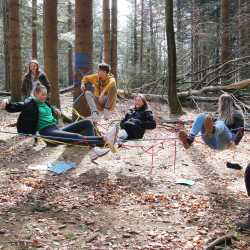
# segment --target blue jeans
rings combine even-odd
[[[81,120],[83,121],[76,122],[68,125],[63,128],[59,128],[55,125],[49,126],[39,131],[39,134],[45,138],[54,141],[84,145],[95,146],[102,146],[105,144],[102,136],[96,136],[92,122],[88,120]]]
[[[214,149],[221,150],[225,149],[234,138],[235,134],[230,131],[223,120],[218,120],[214,123],[215,131],[210,138],[205,136],[204,122],[207,114],[203,113],[197,116],[192,126],[190,133],[192,135],[195,137],[200,132],[203,140],[210,148]]]

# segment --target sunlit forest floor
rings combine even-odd
[[[169,118],[167,105],[150,103],[157,117],[159,126],[155,130],[146,132],[145,139],[165,138],[165,140],[132,141],[127,143],[115,153],[110,152],[95,162],[91,162],[88,155],[88,149],[68,146],[46,147],[43,141],[34,146],[32,138],[25,138],[1,133],[0,152],[0,249],[142,249],[202,249],[212,241],[228,233],[235,233],[237,238],[227,249],[250,249],[250,239],[249,234],[236,233],[234,222],[243,218],[249,208],[249,204],[244,185],[243,172],[226,168],[226,161],[236,162],[245,167],[249,163],[250,143],[250,133],[246,134],[240,145],[234,149],[217,152],[208,148],[198,139],[190,149],[185,150],[176,139],[176,134],[171,126],[159,125],[162,117]],[[47,163],[57,161],[72,161],[78,164],[76,168],[58,176],[46,171]],[[0,130],[15,132],[16,128],[8,126],[16,121],[17,114],[11,114],[1,111]],[[131,104],[130,100],[120,100],[112,120],[119,120]],[[61,99],[64,112],[69,112],[72,101],[71,94],[65,94]],[[192,186],[184,186],[175,183],[179,177],[195,181]],[[189,110],[180,120],[193,120],[196,112]],[[111,125],[104,121],[99,127],[103,132]],[[152,145],[154,150],[154,156],[152,160]]]

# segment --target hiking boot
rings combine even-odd
[[[238,128],[235,136],[234,141],[235,145],[238,145],[240,142],[244,134],[244,128],[242,127],[243,128]]]
[[[248,212],[248,216],[246,220],[245,221],[236,223],[236,226],[239,231],[243,231],[248,232],[250,233],[250,209]]]
[[[204,121],[204,127],[205,131],[204,133],[205,137],[210,138],[214,132],[215,128],[214,127],[214,123],[212,117],[208,115],[208,117],[207,115]]]
[[[193,137],[189,135],[186,135],[188,134],[184,131],[182,129],[179,133],[179,139],[182,143],[185,149],[188,149],[190,147],[194,140],[194,137]]]
[[[95,147],[91,149],[89,153],[90,158],[92,161],[97,159],[97,158],[106,154],[111,150],[108,148]]]
[[[104,136],[104,138],[103,136],[105,142],[110,145],[113,146],[115,145],[113,144],[115,144],[117,140],[117,136],[119,131],[119,124],[115,124]]]

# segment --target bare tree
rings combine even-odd
[[[43,19],[44,23],[44,57],[45,73],[46,73],[51,85],[51,95],[50,100],[51,104],[55,105],[58,107],[60,107],[59,89],[58,84],[58,55],[57,46],[58,42],[57,25],[57,0],[44,0],[44,15]]]
[[[73,74],[74,76],[73,69],[73,50],[72,45],[73,44],[69,43],[68,48],[68,83],[69,85],[73,85]],[[72,32],[72,5],[70,0],[68,2],[68,32]]]
[[[111,39],[110,34],[110,7],[109,0],[103,0],[103,25],[104,43],[104,62],[110,64],[111,51],[110,50],[110,43]]]
[[[114,73],[115,78],[117,78],[117,0],[112,0],[112,12],[111,29],[111,68],[113,75]]]
[[[32,58],[37,58],[37,0],[32,0]]]
[[[22,75],[21,70],[21,44],[20,29],[19,0],[10,0],[8,1],[9,19],[9,44],[10,66],[10,75],[11,91],[11,95],[12,101],[20,101],[21,97],[21,79]]]

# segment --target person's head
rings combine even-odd
[[[234,105],[234,101],[231,95],[226,93],[224,94],[223,94],[219,97],[218,106],[219,119],[223,120],[224,121],[229,124],[232,124],[233,122],[233,117]]]
[[[47,95],[47,90],[45,86],[41,84],[37,84],[32,91],[32,96],[36,97],[39,101],[44,102],[46,101]]]
[[[98,65],[98,76],[100,80],[106,80],[107,77],[110,71],[110,65],[105,63],[102,63]]]
[[[39,73],[39,64],[37,60],[34,59],[30,61],[29,66],[29,73],[33,73],[31,74],[36,75]]]
[[[148,104],[146,99],[144,95],[140,94],[138,94],[134,99],[134,104],[135,108],[142,108],[146,109],[148,108]]]

